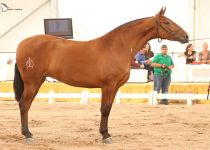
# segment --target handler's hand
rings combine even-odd
[[[174,66],[170,66],[168,67],[170,70],[174,68]]]
[[[161,66],[162,68],[166,68],[166,64],[162,64]]]

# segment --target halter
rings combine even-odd
[[[159,31],[159,25],[158,21],[156,21],[157,29],[157,34],[158,42],[161,43],[162,39],[160,38]]]
[[[173,36],[175,36],[178,32],[179,30],[176,32],[169,29],[164,28],[156,19],[157,30],[157,34],[158,42],[160,43],[162,40],[162,38],[160,38],[159,30],[159,26],[160,27],[165,31],[172,35]]]

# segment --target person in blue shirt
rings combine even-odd
[[[139,63],[137,64],[140,64],[140,68],[145,68],[145,66],[144,66],[146,62],[145,60],[145,56],[146,48],[145,46],[141,49],[140,50],[135,56],[135,61]]]

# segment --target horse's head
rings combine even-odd
[[[162,8],[159,12],[159,13],[155,15],[155,20],[157,31],[157,37],[160,39],[166,39],[174,41],[178,41],[182,43],[187,43],[189,40],[188,34],[179,26],[174,22],[168,18],[164,16],[164,14],[166,10],[166,8]]]

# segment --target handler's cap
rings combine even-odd
[[[167,49],[168,48],[167,45],[163,45],[162,44],[161,49]]]

